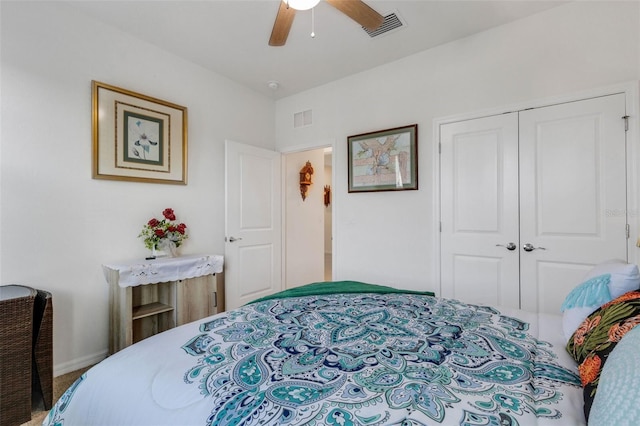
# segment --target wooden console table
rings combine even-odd
[[[110,314],[109,353],[112,354],[142,339],[177,326],[218,313],[218,295],[223,293],[222,289],[218,289],[216,274],[223,272],[223,257],[219,255],[189,255],[184,256],[132,261],[116,264],[103,265],[103,270],[110,287]]]

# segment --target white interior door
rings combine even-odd
[[[521,274],[522,308],[531,311],[558,313],[563,299],[594,264],[611,259],[627,259],[626,176],[626,143],[623,117],[625,113],[625,94],[619,94],[524,111],[520,112],[520,168]],[[527,252],[526,243],[537,249]]]
[[[226,140],[225,159],[225,236],[225,304],[227,310],[238,307],[257,298],[282,290],[281,182],[281,157],[280,153]]]
[[[518,128],[517,112],[491,117],[446,124],[441,127],[441,291],[443,297],[459,299],[471,303],[519,307],[519,267],[518,252],[519,242],[518,205]]]

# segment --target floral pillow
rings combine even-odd
[[[579,363],[578,367],[584,392],[584,406],[585,418],[587,419],[598,387],[601,371],[609,355],[625,334],[640,323],[640,291],[631,291],[603,305],[585,319],[572,336],[567,345],[567,352]]]

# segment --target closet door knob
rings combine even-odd
[[[515,243],[511,242],[510,242],[505,245],[500,244],[496,244],[496,246],[504,247],[511,251],[515,250],[517,247]]]
[[[528,243],[527,243],[523,245],[524,252],[525,251],[530,252],[537,249],[538,250],[546,250],[546,248],[542,247],[534,247],[532,244]]]

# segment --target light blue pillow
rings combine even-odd
[[[605,274],[589,279],[571,291],[564,301],[561,307],[561,312],[565,312],[567,309],[579,307],[601,306],[612,299],[609,289],[609,285],[611,281],[611,274]]]
[[[598,387],[589,416],[589,426],[633,426],[640,425],[640,372],[638,368],[640,361],[640,326],[636,326],[625,335],[610,354],[601,372]]]

